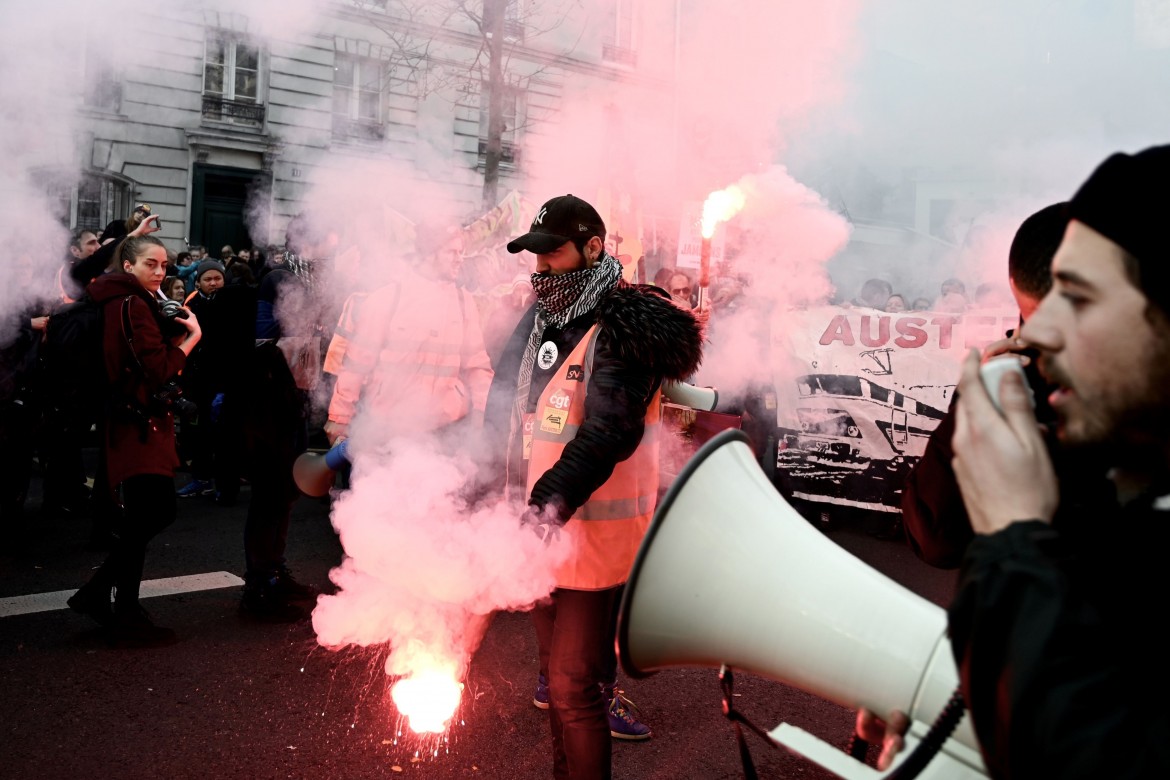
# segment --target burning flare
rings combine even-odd
[[[704,203],[701,221],[701,234],[704,239],[710,239],[714,234],[717,225],[728,220],[740,211],[745,206],[745,197],[743,192],[737,185],[731,185],[725,189],[710,193]]]
[[[463,687],[453,674],[436,670],[432,670],[398,680],[391,688],[391,697],[399,712],[407,717],[410,728],[417,733],[441,733],[445,731],[459,704]]]

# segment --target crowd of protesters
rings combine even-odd
[[[411,264],[395,282],[364,289],[332,268],[341,248],[338,234],[301,214],[289,221],[285,246],[262,251],[224,246],[215,260],[200,245],[173,255],[157,237],[158,219],[144,203],[102,231],[75,231],[56,277],[60,293],[55,300],[34,300],[4,315],[0,363],[0,521],[11,526],[25,510],[35,463],[44,478],[42,513],[92,517],[91,545],[109,550],[105,561],[68,601],[70,608],[100,624],[115,647],[155,647],[175,642],[175,632],[155,624],[138,601],[149,541],[175,520],[180,499],[211,497],[218,506],[234,506],[245,482],[251,486],[244,536],[245,582],[240,609],[261,620],[303,621],[319,591],[294,579],[283,557],[292,507],[300,494],[293,479],[293,463],[306,449],[315,424],[330,444],[346,437],[361,400],[407,432],[440,431],[456,447],[471,423],[510,418],[497,412],[533,395],[527,385],[539,345],[538,369],[561,371],[555,357],[544,360],[544,306],[580,296],[551,327],[558,332],[577,316],[588,334],[597,327],[589,312],[615,290],[626,290],[623,265],[605,252],[601,219],[579,245],[542,221],[555,198],[508,251],[530,250],[538,259],[536,274],[517,273],[472,296],[461,278],[464,242],[459,228],[449,224],[417,238]],[[623,709],[612,660],[612,614],[629,564],[608,545],[600,545],[589,577],[559,585],[551,603],[535,610],[542,653],[534,704],[550,708],[557,767],[581,760],[605,777],[610,737],[648,739],[649,728]],[[681,317],[693,332],[694,355],[662,374],[645,373],[636,417],[657,422],[661,376],[682,380],[697,371],[701,346],[741,340],[733,314],[770,307],[753,294],[749,277],[716,272],[703,292],[688,269],[663,265],[637,294],[650,296],[659,320]],[[1109,290],[1117,289],[1126,264],[1148,263],[1154,240],[1120,222],[1092,187],[1106,188],[1112,180],[1098,175],[1073,200],[1073,222],[1063,216],[1044,256],[1047,265],[1059,244],[1058,265],[1117,260]],[[100,308],[101,402],[71,403],[52,381],[54,318],[80,303]],[[971,295],[958,277],[943,281],[934,300],[909,300],[886,280],[871,277],[851,300],[824,302],[894,313],[908,311],[963,312],[1010,304],[995,285],[979,285]],[[529,509],[522,520],[535,526],[565,525],[590,495],[571,479],[553,486],[567,443],[545,452],[528,479]],[[953,500],[947,509],[962,538],[967,570],[980,563],[976,555],[1016,527],[1029,545],[1056,510],[1052,499],[1040,520],[1012,509],[993,526],[956,513]],[[967,690],[985,759],[996,769],[1010,760],[993,718],[996,706]],[[967,629],[954,646],[966,690],[974,673],[999,674],[999,666],[970,671],[987,639],[965,624],[962,598],[950,612],[951,625]],[[901,745],[897,713],[889,715],[890,734],[876,713],[861,712],[858,732],[868,741],[886,741],[883,765]],[[956,432],[956,478],[969,507],[982,508],[959,450],[974,451],[979,439]],[[451,400],[432,416],[401,413],[407,378],[420,384],[413,397]],[[586,751],[572,741],[560,710],[594,714]],[[597,640],[569,648],[554,626],[571,621],[594,624]],[[568,351],[564,383],[578,381],[585,340]],[[395,341],[411,325],[423,349],[406,361]],[[1050,330],[1059,324],[1059,296],[1036,301]],[[970,398],[978,387],[978,356],[967,359],[962,387]],[[649,514],[635,518],[642,530],[622,540],[631,559]],[[1030,433],[1035,421],[1016,394],[1014,411]],[[745,419],[768,416],[742,397],[737,411]],[[585,686],[572,665],[584,653],[591,665]],[[521,427],[512,427],[506,449],[524,451]],[[1170,151],[1164,148],[1156,152],[1159,172],[1170,167]],[[982,596],[969,573],[961,595]],[[1145,325],[1161,329],[1166,320],[1147,311]],[[17,283],[36,266],[20,258]],[[87,468],[83,452],[97,449],[96,469]],[[1057,354],[1064,344],[1052,339],[1038,346]],[[579,593],[596,602],[586,609],[572,604]],[[431,368],[424,383],[406,366]],[[1000,631],[1014,641],[1023,633],[1008,625]],[[1104,237],[1074,220],[1114,231]],[[1113,237],[1142,253],[1131,259]],[[564,691],[588,692],[570,705]],[[191,480],[177,487],[176,472],[188,471]],[[1164,463],[1150,479],[1165,485]],[[1097,252],[1065,250],[1079,241]],[[1012,734],[1029,736],[1028,718]],[[1060,615],[1083,614],[1055,603]],[[426,288],[436,292],[429,298],[409,294]],[[1132,295],[1114,308],[1141,303]],[[1165,495],[1150,510],[1164,513]],[[1104,165],[1129,165],[1120,155]],[[431,306],[442,295],[455,303]],[[1030,333],[1050,338],[1038,325]],[[1152,282],[1140,291],[1160,292]]]
[[[221,247],[215,257],[199,244],[173,254],[151,236],[158,228],[149,206],[140,203],[126,220],[114,220],[103,231],[76,230],[56,275],[60,294],[56,300],[33,302],[6,317],[7,344],[0,350],[0,432],[5,469],[0,470],[0,519],[11,525],[24,511],[33,474],[39,469],[45,487],[41,513],[90,519],[92,549],[117,550],[135,490],[127,500],[125,474],[110,471],[108,404],[84,408],[55,402],[45,385],[52,372],[42,348],[53,314],[89,294],[94,283],[112,274],[126,281],[135,278],[136,258],[121,255],[135,246],[162,253],[140,295],[169,342],[181,336],[174,323],[197,323],[201,335],[155,384],[147,398],[167,386],[177,400],[151,424],[173,431],[174,464],[147,469],[156,476],[188,475],[173,487],[173,497],[231,507],[241,500],[241,485],[248,485],[243,611],[267,620],[299,620],[307,617],[304,601],[317,593],[294,579],[285,564],[284,549],[292,506],[299,494],[292,480],[292,461],[307,448],[312,434],[328,441],[327,414],[338,369],[329,370],[325,348],[339,327],[340,305],[348,293],[358,300],[375,289],[359,268],[342,281],[330,260],[357,253],[340,245],[338,231],[319,227],[304,213],[290,220],[284,247]],[[701,296],[696,271],[644,257],[626,271],[637,281],[650,282],[704,324],[708,343],[743,337],[744,322],[766,322],[769,304],[754,293],[750,277],[715,268]],[[472,295],[491,365],[497,363],[516,320],[535,300],[529,269],[506,263],[464,263],[456,281]],[[962,281],[947,279],[935,300],[910,303],[884,280],[871,278],[854,298],[841,304],[894,312],[922,308],[957,312],[982,303],[981,290],[968,302]],[[100,594],[84,589],[79,610],[108,624],[117,607],[109,588]],[[724,409],[767,424],[768,413],[751,407],[765,392],[758,387],[724,402]],[[146,626],[137,602],[126,610],[140,630],[119,637],[131,643],[159,641],[169,635]],[[163,314],[165,302],[184,311],[180,320]],[[95,449],[99,457],[88,466],[83,453]],[[752,311],[766,315],[753,320],[734,316]],[[753,333],[766,348],[769,335]]]
[[[89,548],[108,551],[107,561],[70,601],[70,607],[100,623],[116,646],[158,646],[173,641],[174,633],[153,623],[137,601],[148,541],[174,520],[177,499],[205,496],[226,507],[236,503],[242,482],[252,484],[244,542],[246,581],[242,611],[262,620],[294,621],[308,617],[304,603],[318,591],[295,580],[284,563],[284,548],[291,506],[298,495],[291,479],[291,460],[307,447],[308,400],[282,350],[288,346],[276,318],[277,300],[312,275],[316,256],[329,241],[303,218],[293,218],[284,248],[257,251],[224,247],[220,259],[209,258],[201,245],[175,255],[153,235],[159,228],[149,206],[140,203],[126,220],[114,220],[103,230],[77,229],[55,274],[57,294],[6,313],[0,357],[0,433],[4,463],[0,478],[0,521],[10,530],[23,523],[35,472],[42,477],[41,515],[90,521]],[[93,308],[98,345],[88,345],[97,368],[95,385],[76,389],[79,367],[57,345],[57,334],[86,322],[75,314],[83,305]],[[315,322],[304,321],[314,344],[333,329],[324,310]],[[176,484],[176,472],[190,473],[190,482]]]

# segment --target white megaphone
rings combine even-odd
[[[293,465],[293,478],[299,490],[307,496],[316,498],[325,496],[333,486],[336,478],[336,472],[349,462],[348,439],[344,439],[336,444],[326,453],[306,452],[298,456]]]
[[[718,403],[718,391],[712,387],[699,387],[695,385],[679,381],[667,380],[662,383],[662,395],[672,402],[683,406],[702,411],[713,411]]]
[[[712,438],[689,460],[665,496],[642,543],[623,594],[617,638],[621,666],[634,678],[669,668],[727,666],[774,679],[854,710],[864,706],[882,717],[894,709],[907,713],[912,724],[892,773],[905,761],[958,688],[958,676],[947,637],[945,611],[891,580],[830,541],[787,504],[761,470],[743,432],[726,429]],[[964,714],[956,729],[918,777],[952,780],[987,776],[968,717]],[[811,734],[782,723],[768,737],[843,777],[858,780],[885,776]]]

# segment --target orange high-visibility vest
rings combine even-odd
[[[642,438],[635,452],[627,459],[618,463],[609,479],[575,512],[562,531],[573,537],[576,553],[556,574],[557,587],[585,590],[600,590],[624,583],[653,514],[657,498],[658,483],[661,394],[657,391],[647,407]],[[524,449],[529,454],[527,488],[529,495],[537,480],[558,461],[567,443],[572,440],[583,422],[586,390],[592,372],[594,347],[598,325],[594,325],[585,335],[544,389],[537,403],[535,416],[525,422]]]
[[[354,312],[353,338],[346,341],[327,415],[335,423],[350,424],[360,408],[384,436],[403,436],[433,431],[468,416],[482,418],[493,374],[471,294],[449,282],[417,277],[374,289]]]

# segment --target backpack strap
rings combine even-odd
[[[137,354],[134,346],[133,329],[130,318],[129,309],[130,302],[135,296],[126,296],[121,303],[121,326],[124,339],[128,347],[131,356],[140,373],[145,374],[145,370]]]

